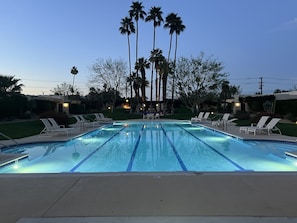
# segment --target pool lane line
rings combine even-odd
[[[235,166],[241,171],[246,171],[246,170],[234,161],[229,158],[210,145],[196,136],[194,134],[187,130],[183,127],[179,125],[176,125],[181,128],[196,139],[205,145],[218,154],[228,161]]]
[[[68,172],[73,172],[78,168],[87,160],[99,150],[104,146],[110,141],[123,130],[127,127],[125,126],[117,132],[108,139],[100,146],[92,152],[77,164]]]
[[[143,134],[144,128],[145,125],[143,125],[139,133],[139,135],[133,150],[131,157],[126,170],[127,172],[131,172],[132,170],[132,168],[134,161],[137,149],[138,149],[139,143],[141,138]]]
[[[164,134],[172,149],[181,167],[183,171],[188,171],[188,170],[181,158],[178,153],[174,145],[168,136],[167,133],[163,127],[161,123],[160,125],[162,130]]]

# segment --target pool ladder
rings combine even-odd
[[[18,146],[18,142],[12,138],[8,136],[1,132],[0,131],[0,135],[9,140],[13,142],[15,144],[10,145],[6,145],[2,143],[0,143],[1,146],[2,144],[2,147],[9,147],[13,146],[17,147]],[[2,149],[0,146],[0,152],[1,154],[1,149]]]

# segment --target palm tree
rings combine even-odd
[[[161,61],[163,56],[162,54],[162,50],[158,49],[153,49],[155,50],[151,51],[151,55],[149,59],[149,61],[150,61],[152,65],[151,78],[151,105],[152,107],[152,102],[153,86],[153,73],[154,69],[156,70],[156,74],[157,74],[158,66],[160,62]],[[157,89],[157,85],[156,87],[156,99],[158,99],[158,95],[157,94],[158,90]],[[156,83],[158,83],[158,80],[156,80]]]
[[[174,31],[176,35],[175,44],[174,62],[175,65],[176,61],[177,49],[178,41],[178,35],[180,35],[180,33],[184,31],[185,27],[186,28],[181,19],[181,17],[177,17],[176,20],[175,25],[175,29]]]
[[[161,71],[163,64],[166,59],[165,58],[162,54],[162,53],[161,49],[156,56],[155,64],[156,74],[156,75],[160,74],[159,75],[159,77],[157,76],[156,79],[156,89],[157,87],[156,95],[157,101],[160,101],[161,97],[161,84],[163,77],[163,72]]]
[[[129,79],[132,79],[131,59],[130,44],[130,38],[129,38],[131,33],[135,33],[135,29],[134,24],[131,18],[127,17],[126,17],[121,20],[121,27],[119,27],[119,30],[122,35],[127,34],[128,48],[128,52],[129,70]],[[133,95],[132,82],[130,81],[130,113],[132,113],[132,97]],[[127,96],[127,85],[126,87],[126,98]],[[127,81],[128,83],[129,81],[129,80]]]
[[[130,75],[126,78],[126,83],[128,83],[130,87],[130,92],[131,96],[130,101],[130,106],[132,102],[131,103],[133,92],[133,78],[132,74]]]
[[[142,56],[141,59],[140,57],[135,65],[135,69],[138,70],[140,70],[141,76],[141,87],[142,101],[144,102],[146,99],[145,89],[147,81],[146,78],[146,72],[145,70],[150,67],[150,63],[145,59]]]
[[[74,83],[75,77],[78,73],[78,71],[77,67],[73,66],[71,70],[71,74],[73,75],[73,82],[71,92],[72,90],[72,94],[74,94]]]
[[[161,25],[161,24],[163,21],[161,7],[152,7],[149,12],[148,15],[145,20],[146,22],[151,21],[153,21],[153,25],[154,29],[153,32],[153,51],[155,48],[156,30],[156,27]]]
[[[173,106],[175,86],[175,73],[176,61],[177,51],[178,39],[178,35],[180,35],[180,33],[184,31],[185,27],[181,19],[181,17],[177,17],[175,21],[174,28],[175,26],[174,31],[176,35],[175,47],[174,60],[173,64],[174,68],[173,76],[172,81],[172,106],[171,113],[173,113]]]
[[[162,78],[162,98],[164,106],[165,109],[167,104],[167,102],[166,104],[167,92],[167,81],[168,75],[174,74],[173,73],[173,63],[169,63],[164,57],[164,59],[160,65],[159,67],[159,71],[160,75]]]
[[[172,38],[173,34],[175,31],[175,25],[177,17],[177,14],[173,13],[170,13],[165,19],[164,29],[165,28],[169,28],[170,40],[170,42],[168,54],[168,61],[170,61],[170,56],[172,44]]]
[[[129,10],[129,14],[132,19],[134,18],[134,19],[136,23],[136,58],[135,63],[138,59],[138,30],[139,32],[138,24],[138,20],[141,19],[143,20],[147,12],[143,11],[144,7],[142,4],[142,2],[138,2],[138,1],[136,2],[132,2],[131,9]],[[138,76],[138,71],[137,74]]]
[[[141,78],[137,76],[135,72],[133,72],[132,75],[133,84],[133,88],[135,93],[137,102],[138,102],[139,98],[139,90],[141,86],[142,80]]]
[[[6,76],[0,75],[0,97],[3,96],[9,96],[17,94],[20,94],[22,90],[23,84],[19,84],[20,79],[17,79],[13,76]]]
[[[183,30],[184,32],[185,26],[182,22],[181,17],[177,16],[177,14],[171,13],[166,17],[166,22],[164,26],[164,28],[169,28],[170,40],[170,45],[168,55],[168,62],[170,59],[170,55],[172,43],[172,37],[174,32],[176,35],[174,59],[173,66],[173,67],[175,71],[176,60],[177,50],[178,36]],[[175,74],[173,71],[172,84],[172,107],[171,112],[173,112],[173,104],[174,96]]]

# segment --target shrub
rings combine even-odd
[[[237,111],[235,115],[235,117],[239,120],[248,120],[250,118],[250,114],[244,111]]]

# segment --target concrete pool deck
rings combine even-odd
[[[246,172],[226,173],[210,173],[189,172],[185,173],[125,173],[103,174],[6,174],[0,175],[0,221],[4,223],[35,223],[102,222],[216,222],[232,223],[237,222],[276,222],[280,223],[297,222],[297,200],[295,195],[297,186],[297,173],[293,172],[257,173]],[[237,126],[228,126],[226,131],[241,138],[275,139],[292,141],[296,141],[296,137],[289,137],[278,135],[249,135],[240,133]],[[62,140],[68,140],[65,136],[51,137],[37,136],[18,140],[19,144],[39,141]]]
[[[25,218],[54,219],[74,217],[82,219],[88,217],[131,217],[187,217],[222,217],[220,222],[226,222],[223,217],[241,217],[240,222],[260,222],[258,218],[269,217],[283,217],[283,221],[273,221],[280,223],[294,219],[297,223],[297,202],[295,193],[297,186],[297,173],[188,173],[182,174],[178,173],[136,174],[116,174],[39,174],[17,175],[4,175],[0,177],[0,192],[1,196],[0,207],[1,222],[9,223],[22,222]],[[70,219],[62,222],[76,222]],[[246,217],[253,217],[253,221]],[[44,221],[48,222],[61,222],[59,221]],[[89,222],[80,220],[79,222]]]

